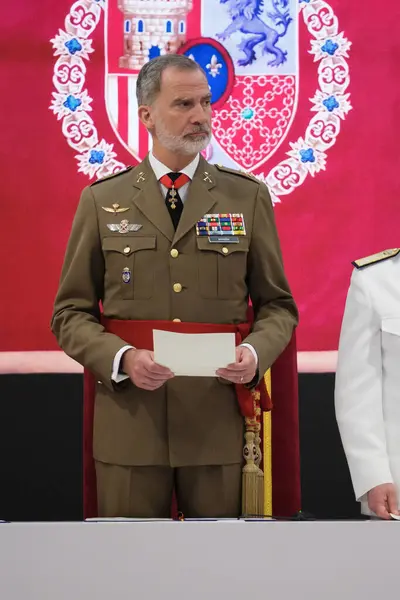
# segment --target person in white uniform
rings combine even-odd
[[[335,405],[336,417],[351,476],[356,499],[361,503],[361,513],[386,520],[399,515],[400,467],[400,248],[385,251],[353,262],[354,267],[348,292],[340,336],[335,388]]]

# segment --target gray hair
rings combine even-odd
[[[136,88],[136,94],[138,106],[145,105],[151,105],[155,100],[161,89],[161,84],[162,74],[164,70],[170,67],[174,67],[180,70],[198,70],[202,72],[206,75],[201,67],[196,62],[185,55],[175,54],[166,54],[155,58],[146,63],[141,69],[138,76]]]

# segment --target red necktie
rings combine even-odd
[[[181,199],[177,190],[190,181],[190,179],[186,174],[177,172],[171,172],[161,177],[159,181],[167,188],[167,192],[165,200],[168,209],[175,228],[176,230],[183,208],[183,204]]]

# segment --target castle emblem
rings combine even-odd
[[[118,0],[118,7],[123,17],[123,55],[119,57],[119,67],[134,70],[139,69],[149,60],[165,53],[176,53],[187,40],[187,15],[192,9],[193,4],[192,0]]]

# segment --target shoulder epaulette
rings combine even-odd
[[[221,171],[230,173],[232,174],[241,176],[256,182],[261,183],[259,181],[253,174],[243,171],[232,169],[219,164],[216,164],[217,169]]]
[[[92,183],[91,186],[93,186],[104,181],[117,177],[129,171],[133,168],[132,166],[128,166],[127,168],[120,171],[116,173],[111,174],[101,178]]]
[[[370,265],[386,260],[395,256],[400,253],[400,248],[396,248],[394,249],[388,249],[376,254],[359,259],[352,262],[352,265],[359,269],[363,268]]]

